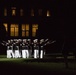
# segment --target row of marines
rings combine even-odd
[[[18,39],[16,40],[8,40],[7,44],[6,42],[7,50],[7,58],[43,58],[45,54],[44,47],[45,46],[48,44],[49,44],[49,43],[48,39],[44,40],[44,39],[37,40],[39,39],[34,39],[32,42],[31,39],[26,39],[20,40],[22,39]]]

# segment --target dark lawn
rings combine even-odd
[[[67,74],[72,75],[76,75],[76,63],[74,62],[69,62],[69,69],[67,69],[65,68],[65,64],[62,60],[62,63],[59,59],[60,62],[58,62],[52,61],[48,62],[42,61],[44,62],[39,61],[39,59],[38,60],[39,62],[38,63],[36,59],[34,63],[34,58],[33,61],[31,61],[33,62],[29,61],[33,59],[25,59],[19,58],[21,59],[15,59],[11,58],[11,59],[4,58],[0,58],[0,75],[69,75]],[[46,60],[48,60],[47,58]],[[56,60],[58,60],[57,58]]]

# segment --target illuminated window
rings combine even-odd
[[[12,12],[12,16],[15,16],[16,14],[16,10],[13,9]]]
[[[22,24],[22,36],[29,36],[29,24]]]
[[[34,16],[34,11],[35,10],[31,9],[31,16]]]
[[[18,24],[11,24],[10,31],[10,35],[13,36],[18,36],[19,28],[18,29]]]
[[[38,28],[38,24],[33,24],[32,27],[32,36],[35,37],[36,35],[36,31]]]
[[[15,16],[16,14],[16,8],[14,7],[12,7],[12,16]]]
[[[6,31],[8,31],[8,24],[7,23],[3,23],[4,27],[5,25]]]
[[[51,14],[49,10],[47,10],[47,17],[51,16]]]
[[[23,16],[23,9],[20,9],[20,16]]]
[[[7,9],[4,9],[4,16],[7,16]]]
[[[42,9],[40,9],[38,11],[40,17],[42,14]]]

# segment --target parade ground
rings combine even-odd
[[[0,75],[76,75],[76,64],[74,60],[75,59],[69,59],[68,63],[69,67],[70,68],[66,68],[65,65],[65,64],[62,58],[55,58],[45,59],[47,58],[43,59],[39,59],[29,58],[28,59],[18,58],[14,59],[16,58],[6,58],[6,56],[5,55],[1,55],[0,58]]]

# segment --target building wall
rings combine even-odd
[[[44,26],[44,23],[47,27],[48,25],[48,20],[51,19],[51,14],[52,16],[51,9],[48,4],[45,5],[44,4],[42,5],[43,2],[37,3],[36,4],[32,2],[31,4],[30,2],[22,3],[24,2],[18,3],[17,4],[13,2],[13,3],[10,2],[9,6],[7,2],[6,3],[4,2],[2,6],[2,9],[0,9],[1,10],[0,15],[1,13],[1,20],[2,24],[6,27],[6,31],[8,32],[8,36],[11,38],[26,38],[24,37],[29,38],[33,38],[31,37],[35,38],[36,37],[37,39],[37,31],[39,31],[40,29],[38,28],[43,27],[41,28],[41,31]],[[29,29],[27,28],[23,28],[22,30],[22,25],[28,25],[27,27],[29,27]],[[24,36],[21,35],[26,35]],[[23,26],[25,27],[27,26]],[[46,6],[47,5],[47,8]]]

